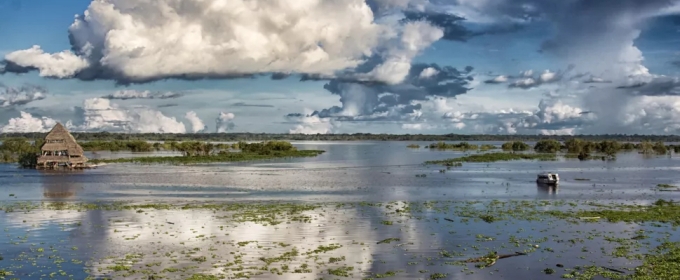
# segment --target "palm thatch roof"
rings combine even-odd
[[[69,132],[61,123],[57,123],[47,135],[45,138],[45,143],[41,148],[42,151],[67,151],[71,155],[83,155],[84,152],[82,147],[79,145],[75,139]]]

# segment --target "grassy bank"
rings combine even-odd
[[[98,164],[103,163],[129,163],[152,164],[174,164],[178,165],[202,163],[251,161],[282,158],[313,157],[325,152],[318,150],[299,150],[289,142],[283,141],[272,141],[256,143],[239,142],[231,144],[217,144],[194,141],[184,142],[150,143],[143,141],[95,141],[80,144],[85,150],[94,151],[120,151],[147,152],[163,150],[182,152],[183,156],[167,157],[154,156],[146,157],[109,159],[90,159],[90,163]],[[0,148],[0,162],[17,163],[25,167],[34,166],[43,141],[38,140],[33,145],[25,139],[12,139],[1,143]]]
[[[533,154],[511,153],[506,153],[498,152],[496,153],[492,153],[476,154],[462,157],[458,158],[454,158],[442,160],[430,161],[425,162],[425,164],[439,164],[447,166],[455,166],[461,163],[466,162],[478,162],[476,163],[520,160],[556,160],[556,154]]]
[[[290,151],[276,151],[268,153],[239,152],[221,153],[215,155],[201,156],[186,156],[164,157],[146,157],[130,158],[108,159],[93,159],[89,161],[94,164],[107,163],[128,163],[151,164],[172,164],[179,165],[203,163],[234,162],[252,161],[282,158],[314,157],[324,153],[324,151],[316,150],[294,150]]]

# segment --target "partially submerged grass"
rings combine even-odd
[[[591,210],[563,211],[548,211],[549,214],[558,217],[568,219],[587,217],[598,217],[612,223],[624,222],[635,223],[653,222],[668,223],[674,226],[680,226],[680,205],[671,201],[667,201],[660,199],[651,205],[647,206],[627,205],[623,205],[615,207]],[[583,219],[581,220],[599,220],[598,219]]]
[[[496,149],[497,149],[499,148],[494,145],[486,144],[479,146],[479,150],[484,151]]]
[[[8,271],[4,269],[0,269],[0,279],[4,279],[5,276],[11,276],[14,274],[10,271]]]
[[[606,236],[600,232],[561,228],[566,222],[583,223],[596,223],[601,230],[619,222],[680,224],[680,205],[667,201],[660,200],[649,206],[613,205],[600,205],[590,202],[546,201],[495,201],[432,201],[373,203],[369,202],[349,203],[210,203],[178,204],[82,203],[36,203],[14,202],[1,205],[2,209],[18,217],[32,215],[41,210],[60,211],[122,211],[115,216],[161,215],[165,211],[195,210],[213,216],[220,225],[220,230],[210,229],[207,223],[204,230],[162,224],[145,226],[156,226],[152,243],[174,245],[151,254],[131,254],[102,264],[103,273],[113,278],[160,279],[172,278],[191,279],[228,279],[246,278],[269,273],[276,275],[299,273],[300,279],[311,273],[343,277],[359,278],[365,273],[366,279],[397,277],[411,279],[416,271],[431,279],[448,279],[451,266],[463,267],[463,273],[470,274],[486,266],[494,274],[505,260],[501,257],[506,253],[519,252],[530,254],[542,249],[541,254],[566,254],[574,249],[591,256],[583,240],[598,238],[616,244],[602,249],[613,257],[633,258],[641,262],[629,265],[638,267],[633,274],[626,275],[597,266],[589,266],[565,271],[561,269],[546,269],[543,263],[535,270],[537,280],[546,274],[564,274],[568,278],[591,279],[597,275],[612,279],[672,279],[679,272],[680,244],[667,242],[650,252],[643,252],[635,247],[652,241],[659,233],[635,231],[622,232],[617,238]],[[222,240],[231,233],[267,225],[273,226],[273,234],[277,236],[288,229],[306,227],[316,234],[318,224],[306,225],[310,219],[324,223],[321,217],[357,210],[362,219],[368,213],[381,212],[375,217],[375,232],[384,234],[381,241],[363,242],[332,233],[332,238],[315,240],[303,237],[299,240],[285,239],[295,245],[284,244],[266,237],[235,235]],[[470,238],[459,244],[427,250],[419,250],[410,246],[429,246],[425,244],[416,245],[428,239],[412,240],[414,235],[400,235],[407,230],[420,229],[419,235],[435,228],[429,226],[444,220],[450,221],[437,226],[451,229],[451,239],[459,239],[456,235],[467,234]],[[402,264],[393,264],[388,252],[408,255],[410,270],[379,273],[362,271],[364,256],[359,260],[351,254],[365,250],[373,253],[369,262],[384,263],[386,259],[392,267],[406,267]],[[35,255],[47,255],[58,242],[30,245],[31,254],[25,254],[28,262]],[[181,232],[194,231],[190,239],[180,240],[181,248],[164,237],[168,230],[172,230],[168,236]],[[86,244],[75,244],[81,249],[73,252],[69,249],[73,244],[64,243],[60,248],[64,254],[87,254]],[[352,224],[337,215],[330,220],[333,226],[345,225],[348,237]],[[563,229],[563,235],[543,235],[537,233],[551,227]],[[475,236],[469,229],[457,230],[466,225],[483,231]],[[197,266],[171,266],[174,261],[192,263]],[[162,260],[164,265],[144,264],[146,260]],[[219,271],[217,275],[204,274],[211,266]],[[438,237],[433,239],[434,246],[443,246],[439,241],[447,237]],[[473,257],[481,260],[473,264],[461,261]],[[111,234],[108,238],[126,237],[124,232]],[[213,252],[213,247],[222,246],[227,253]],[[596,216],[602,218],[583,221],[579,218]],[[530,228],[511,225],[533,223]],[[562,247],[549,248],[558,244],[568,244]],[[13,261],[18,256],[5,256]],[[380,267],[381,272],[391,267]],[[331,228],[322,228],[320,233]]]
[[[328,273],[331,275],[339,276],[344,277],[348,277],[352,276],[352,273],[351,273],[354,269],[354,267],[349,266],[351,267],[341,267],[333,269],[328,269]]]
[[[680,275],[680,242],[664,242],[663,244],[657,247],[649,254],[644,259],[643,264],[635,269],[635,272],[632,278],[638,280],[674,279],[678,279]]]
[[[495,162],[502,161],[525,160],[543,160],[548,161],[557,159],[555,154],[536,154],[514,153],[509,153],[498,152],[494,153],[489,153],[477,154],[456,158],[442,160],[432,161],[428,161],[424,164],[439,164],[447,166],[458,164],[462,162]]]
[[[438,143],[433,143],[428,146],[428,148],[432,149],[443,150],[458,150],[462,151],[469,150],[475,150],[479,148],[479,146],[477,145],[466,142],[455,143],[437,142]]]
[[[377,242],[377,244],[388,244],[392,242],[398,242],[401,240],[398,238],[388,238]]]
[[[658,184],[657,187],[661,189],[671,189],[675,188],[675,189],[679,188],[678,186],[667,184]]]

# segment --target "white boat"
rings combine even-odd
[[[556,173],[551,173],[547,172],[549,173],[544,173],[538,174],[536,182],[540,184],[553,185],[557,185],[559,182],[559,175]]]

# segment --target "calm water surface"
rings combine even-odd
[[[172,200],[270,200],[321,201],[374,201],[450,199],[524,199],[547,198],[572,199],[594,198],[603,199],[647,199],[651,196],[675,197],[674,193],[658,193],[651,189],[659,183],[679,183],[680,157],[670,156],[644,158],[636,153],[621,154],[616,161],[594,161],[562,160],[554,162],[529,162],[465,163],[462,168],[455,168],[442,174],[437,166],[423,166],[423,161],[465,156],[464,152],[450,151],[431,151],[427,149],[407,149],[404,142],[299,142],[295,145],[302,149],[322,149],[328,152],[314,158],[284,159],[253,163],[233,163],[184,166],[121,164],[115,164],[75,173],[65,173],[18,169],[11,165],[0,165],[0,188],[3,192],[15,194],[15,197],[2,196],[0,200],[46,200],[45,192],[70,192],[74,195],[59,199],[80,201],[119,200],[165,201]],[[545,171],[559,172],[563,182],[556,191],[538,188],[535,183],[536,174]],[[149,156],[145,154],[101,153],[87,157],[116,157]],[[416,174],[427,174],[427,178],[418,178]],[[574,179],[589,179],[589,181],[578,181]],[[176,155],[170,152],[163,155]]]
[[[403,202],[454,201],[526,200],[624,202],[648,203],[659,198],[678,200],[679,192],[658,192],[653,187],[660,183],[680,184],[680,160],[676,155],[646,158],[636,153],[622,154],[614,161],[586,161],[468,163],[441,174],[438,166],[423,166],[423,161],[465,156],[463,152],[405,148],[410,143],[426,145],[430,142],[295,142],[300,149],[321,149],[327,152],[315,158],[285,159],[260,162],[194,165],[181,167],[160,165],[112,164],[89,170],[68,173],[17,169],[11,165],[0,165],[0,202],[85,202],[128,201],[136,203],[241,202],[293,202],[312,203],[371,202],[384,204],[367,206],[327,206],[302,213],[304,222],[279,213],[283,222],[275,225],[235,220],[233,212],[206,210],[136,210],[116,211],[36,210],[1,213],[0,267],[12,272],[17,279],[82,279],[86,277],[124,279],[152,279],[147,275],[156,274],[171,279],[187,279],[197,273],[235,277],[286,279],[346,278],[329,274],[328,268],[352,267],[350,278],[362,278],[392,272],[390,279],[429,279],[433,273],[444,273],[447,279],[558,279],[565,271],[554,267],[558,263],[568,267],[595,264],[618,268],[634,267],[638,262],[607,255],[620,244],[602,241],[603,236],[632,237],[641,229],[652,237],[673,229],[625,224],[567,224],[562,221],[509,221],[489,223],[462,218],[447,210],[429,211],[408,217],[394,214]],[[449,264],[453,261],[482,256],[490,251],[512,253],[534,247],[530,255],[499,260],[493,267],[482,270]],[[558,189],[539,187],[535,184],[536,174],[545,171],[559,172],[562,181]],[[90,158],[149,156],[143,153],[99,153],[86,155]],[[295,248],[300,253],[289,260],[266,264],[265,260],[281,256]],[[306,253],[331,244],[342,246],[328,252]],[[385,238],[400,238],[396,243],[375,244]],[[557,270],[552,276],[542,272],[548,266]],[[587,239],[583,232],[592,232],[597,238]],[[500,146],[501,142],[475,142]],[[330,257],[345,259],[330,262]]]

